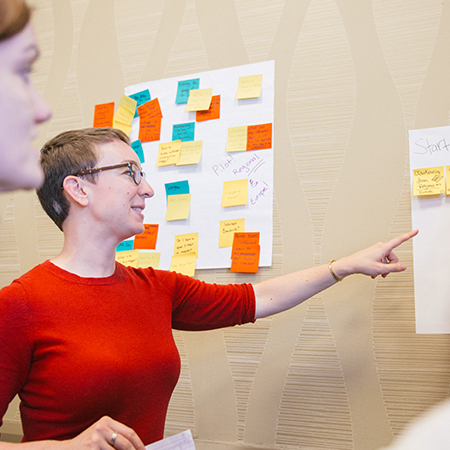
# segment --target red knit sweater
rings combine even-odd
[[[178,379],[180,368],[179,355],[172,336],[172,329],[195,330],[213,329],[253,321],[255,312],[254,292],[251,285],[222,285],[208,284],[172,272],[149,269],[134,269],[117,264],[114,275],[104,278],[82,278],[61,269],[47,261],[33,269],[0,291],[0,418],[4,415],[10,401],[18,393],[21,399],[21,415],[25,441],[73,438],[104,415],[108,415],[134,429],[146,445],[163,438],[164,424],[169,400]]]

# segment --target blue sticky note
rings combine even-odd
[[[134,94],[132,94],[128,97],[130,97],[137,101],[136,109],[135,113],[134,118],[138,117],[138,112],[137,107],[138,107],[147,102],[151,100],[151,98],[150,93],[148,89],[145,90]]]
[[[124,240],[126,241],[122,241],[116,248],[116,252],[133,250],[133,248],[134,240]]]
[[[182,181],[174,182],[165,184],[166,195],[168,196],[170,195],[174,195],[189,194],[190,193],[188,180],[184,180]]]
[[[141,163],[145,163],[145,159],[141,142],[138,138],[138,140],[132,142],[131,145],[131,146],[138,156]]]
[[[195,122],[190,122],[192,123],[177,124],[173,125],[173,130],[172,141],[179,140],[183,142],[188,141],[194,141],[195,129]]]
[[[195,89],[199,89],[199,78],[196,79],[179,81],[178,83],[178,87],[176,99],[176,103],[178,104],[183,103],[187,103],[189,96],[190,90]]]

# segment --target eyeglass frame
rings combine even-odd
[[[84,169],[77,173],[71,175],[76,177],[81,176],[88,175],[96,173],[99,173],[103,171],[112,170],[124,167],[128,167],[131,177],[133,181],[136,185],[140,184],[144,177],[145,180],[146,176],[142,169],[134,162],[128,162],[115,165],[100,167],[88,169]],[[132,165],[135,165],[138,169],[139,174],[140,172],[140,178],[139,183],[135,177],[135,172],[132,168]]]

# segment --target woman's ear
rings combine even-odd
[[[73,201],[77,203],[81,206],[87,206],[89,202],[87,194],[83,188],[83,184],[84,184],[83,180],[78,177],[70,175],[65,178],[63,182],[63,189],[69,197],[69,200]]]

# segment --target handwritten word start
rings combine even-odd
[[[444,138],[435,143],[431,143],[426,139],[422,138],[415,142],[415,145],[423,150],[413,152],[420,155],[431,154],[444,151],[450,152],[450,145],[446,143],[446,139]]]

